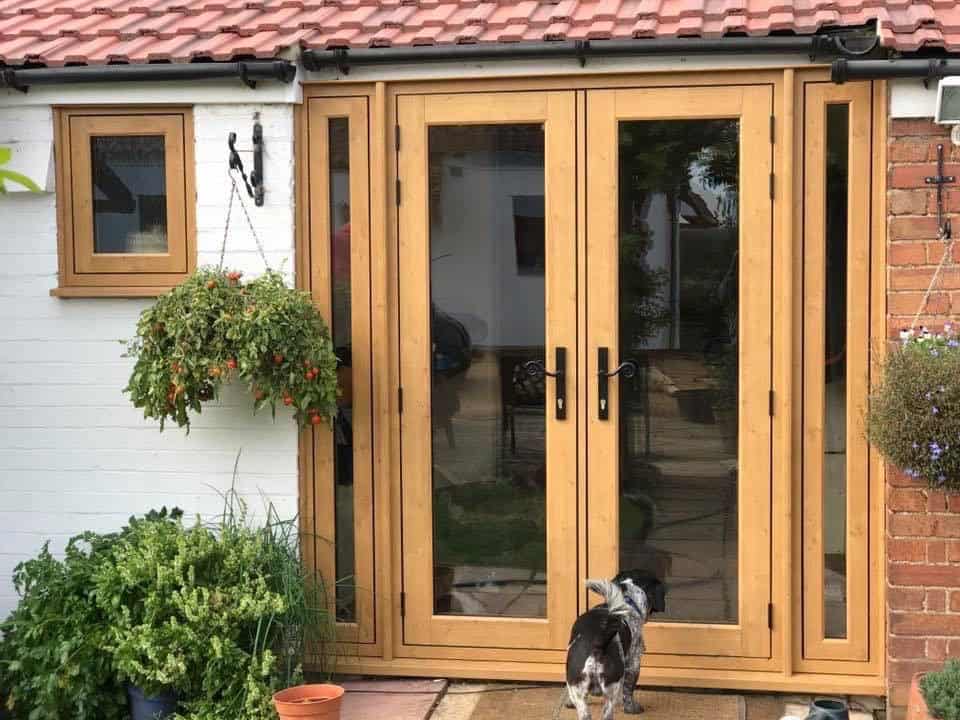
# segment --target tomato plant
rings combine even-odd
[[[191,413],[201,413],[202,403],[218,398],[222,385],[237,379],[247,384],[252,392],[254,411],[268,404],[274,412],[278,401],[294,409],[297,421],[304,426],[331,419],[336,409],[336,359],[327,326],[307,293],[287,287],[279,273],[271,271],[245,284],[239,272],[205,268],[197,271],[140,315],[135,337],[126,343],[127,355],[136,361],[125,391],[146,417],[159,420],[162,428],[168,420],[189,430]]]

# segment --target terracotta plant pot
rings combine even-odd
[[[907,720],[936,720],[928,708],[921,688],[920,683],[925,673],[918,673],[913,676],[908,699]]]
[[[273,697],[274,704],[281,720],[336,720],[340,718],[342,699],[344,688],[340,686],[329,684],[307,684],[286,689],[276,693]]]

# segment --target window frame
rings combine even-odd
[[[168,291],[196,269],[196,206],[193,115],[191,107],[176,106],[121,107],[54,107],[57,199],[59,284],[50,294],[65,297],[153,297]],[[164,151],[168,254],[112,253],[107,257],[93,253],[92,183],[90,138],[98,136],[163,135]]]

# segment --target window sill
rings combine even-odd
[[[54,297],[67,298],[154,298],[169,291],[174,286],[140,287],[106,286],[73,286],[71,287],[58,287],[50,290],[50,295]]]

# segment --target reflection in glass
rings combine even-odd
[[[543,378],[532,378],[521,371],[523,362],[545,359],[544,212],[544,133],[541,125],[433,126],[429,131],[429,210],[431,273],[433,525],[434,537],[434,613],[514,617],[546,617],[546,523],[545,388]]]
[[[96,136],[91,138],[91,157],[93,192],[94,236],[94,253],[167,253],[167,227],[164,136]]]
[[[331,245],[332,313],[331,331],[338,360],[338,382],[341,392],[333,428],[334,438],[335,508],[336,598],[337,620],[343,622],[356,622],[355,576],[354,479],[353,472],[352,385],[351,261],[349,186],[349,121],[345,118],[331,118],[329,122],[329,208]]]
[[[825,295],[824,420],[823,496],[824,598],[824,628],[826,638],[846,638],[846,421],[847,399],[846,395],[847,265],[848,137],[849,105],[827,105],[825,229],[826,257]]]
[[[625,121],[619,127],[619,357],[614,363],[632,359],[641,367],[635,378],[620,380],[620,568],[644,569],[665,580],[670,590],[666,614],[660,620],[671,622],[734,623],[738,622],[738,241],[739,123],[735,120]]]

